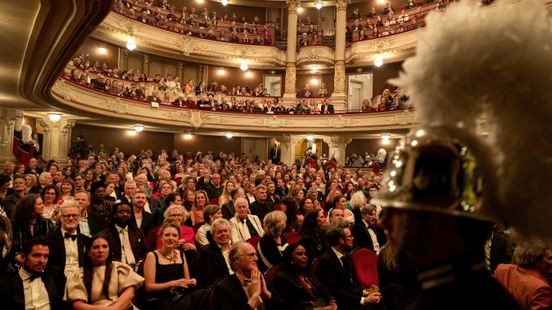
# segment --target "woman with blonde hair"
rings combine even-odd
[[[195,194],[194,201],[192,208],[190,212],[193,226],[194,225],[198,225],[204,223],[203,212],[204,207],[207,206],[209,199],[207,194],[206,191],[202,190],[198,190]]]
[[[284,232],[286,227],[287,217],[285,213],[279,210],[270,212],[266,215],[263,221],[264,233],[259,242],[257,250],[259,256],[258,265],[260,271],[265,272],[272,266],[280,264],[282,259],[282,253],[288,245],[283,237]]]
[[[231,193],[235,186],[235,183],[232,181],[228,180],[224,182],[223,187],[223,191],[220,197],[218,202],[221,207],[226,203],[232,200]]]

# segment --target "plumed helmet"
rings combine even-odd
[[[399,143],[390,159],[385,176],[382,182],[383,188],[370,203],[378,203],[385,207],[399,208],[406,210],[443,213],[448,215],[469,217],[474,219],[491,221],[492,217],[484,213],[485,194],[483,184],[483,170],[477,157],[466,144],[438,129],[419,129],[413,131],[403,139]]]

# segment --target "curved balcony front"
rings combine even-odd
[[[208,64],[239,66],[242,61],[247,61],[251,67],[267,69],[282,68],[285,64],[285,52],[274,46],[268,46],[248,44],[239,44],[193,37],[147,25],[114,12],[111,12],[90,36],[123,47],[131,36],[137,44],[137,49],[146,53],[177,59]]]
[[[199,109],[182,108],[160,104],[157,108],[147,102],[109,95],[74,83],[62,78],[58,78],[50,93],[56,100],[70,108],[102,116],[127,120],[134,122],[138,121],[163,127],[185,127],[203,129],[209,129],[266,132],[307,132],[320,133],[353,132],[364,132],[380,130],[401,129],[410,128],[416,121],[414,112],[410,110],[368,113],[346,113],[327,115],[311,115],[263,114],[236,112],[222,112]]]

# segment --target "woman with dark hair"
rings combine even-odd
[[[8,191],[10,186],[11,180],[10,176],[9,176],[2,174],[0,176],[0,204],[1,204],[4,198],[8,195]]]
[[[51,221],[56,222],[58,216],[59,210],[59,204],[57,204],[58,199],[59,195],[59,191],[55,185],[47,185],[40,191],[40,195],[43,201],[44,206],[42,216],[43,218],[53,220]]]
[[[57,201],[57,205],[62,205],[64,201],[70,200],[74,199],[75,191],[75,184],[73,180],[69,178],[66,178],[62,180],[60,188],[60,196]]]
[[[291,310],[296,310],[315,309],[319,310],[326,309],[337,309],[337,305],[335,300],[327,290],[312,277],[309,271],[308,257],[305,248],[299,244],[290,244],[283,253],[282,263],[280,268],[272,282],[277,293],[281,298],[287,302],[286,305]]]
[[[281,202],[282,209],[287,217],[286,224],[285,232],[299,231],[300,228],[304,219],[303,215],[299,214],[298,209],[298,205],[295,199],[291,197],[284,197]]]
[[[23,247],[23,244],[29,239],[45,235],[54,229],[53,223],[48,219],[44,219],[42,216],[44,205],[41,196],[37,194],[28,194],[21,198],[15,208],[12,224],[13,236],[13,241],[9,256],[12,260],[10,267],[10,270],[17,270],[16,264],[23,264],[23,259],[20,253]]]
[[[325,237],[325,228],[327,224],[323,211],[319,210],[318,212],[312,212],[306,215],[302,226],[300,232],[300,239],[299,243],[305,247],[307,254],[309,258],[309,265],[316,258],[321,255],[327,250],[329,246]]]
[[[94,169],[88,169],[84,174],[84,179],[85,177],[84,184],[84,189],[88,191],[92,192],[92,185],[97,179],[97,175]]]
[[[110,246],[108,239],[102,235],[96,235],[90,239],[86,246],[86,254],[84,258],[83,267],[68,278],[65,291],[65,300],[71,303],[74,309],[106,309],[106,307],[116,309],[128,309],[132,308],[131,301],[135,294],[135,290],[143,284],[144,279],[133,271],[131,267],[121,262],[112,261]]]
[[[183,205],[187,211],[191,211],[194,202],[195,194],[195,190],[187,189],[187,188],[183,190],[182,195]],[[190,220],[190,226],[191,224],[191,218]]]

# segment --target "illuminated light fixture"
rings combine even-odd
[[[240,65],[240,69],[243,71],[247,71],[249,67],[248,68],[248,63],[244,60],[243,60]]]
[[[138,133],[134,130],[128,130],[127,133],[127,135],[132,136],[136,136],[137,134]]]
[[[228,132],[225,134],[228,139],[231,139],[232,138],[234,134],[232,132]]]
[[[218,69],[217,72],[218,75],[221,76],[225,75],[226,73],[227,72],[223,69]]]
[[[48,113],[47,114],[49,119],[53,122],[57,122],[61,119],[62,115],[61,113],[57,112],[50,112]]]
[[[382,133],[381,135],[381,139],[383,144],[388,144],[390,141],[390,134],[388,133]]]
[[[186,132],[184,135],[184,139],[187,140],[191,140],[193,136],[191,132]]]
[[[303,8],[300,4],[300,2],[297,7],[297,13],[299,14],[303,13],[304,9]]]
[[[196,0],[196,3],[201,4],[205,3],[204,2],[204,0]]]
[[[314,136],[312,134],[308,134],[307,136],[306,134],[306,138],[308,141],[312,141],[314,138]]]
[[[137,46],[135,41],[131,38],[127,41],[126,46],[128,50],[133,51]]]
[[[107,49],[104,47],[99,47],[98,50],[98,54],[103,55],[105,55],[107,53]]]
[[[319,80],[316,78],[312,78],[310,81],[311,84],[316,86],[317,85],[319,84]]]
[[[382,58],[381,54],[378,54],[375,59],[374,61],[374,65],[377,67],[381,67],[383,64],[383,56]]]
[[[253,72],[249,71],[247,71],[246,73],[245,71],[245,76],[248,78],[252,78],[253,76]]]
[[[385,2],[385,0],[377,0],[377,3],[380,4],[384,4]]]
[[[316,1],[314,5],[316,8],[316,9],[320,10],[324,5],[323,1],[321,0],[317,0],[319,1]]]
[[[134,131],[137,133],[139,133],[143,131],[144,130],[144,126],[140,124],[136,124],[135,126],[134,124]]]
[[[228,5],[228,2],[230,1],[226,0],[221,0],[221,4],[224,6]]]

